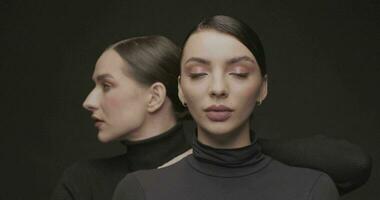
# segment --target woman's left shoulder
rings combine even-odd
[[[327,176],[324,172],[314,169],[296,166],[286,164],[273,158],[271,158],[272,161],[269,166],[270,170],[274,171],[280,174],[284,174],[284,175],[308,178],[312,179],[316,179],[323,174]],[[270,156],[265,156],[268,157]]]
[[[304,190],[308,197],[307,199],[323,199],[330,200],[339,198],[339,194],[335,185],[331,178],[325,173],[314,169],[292,166],[287,165],[277,160],[273,160],[268,168],[279,180],[289,186],[293,186],[299,190]]]
[[[308,199],[313,200],[317,200],[321,199],[328,200],[334,200],[339,199],[339,194],[337,189],[332,179],[326,174],[321,172],[320,176],[317,179],[311,187]]]

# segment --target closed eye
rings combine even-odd
[[[198,79],[202,77],[207,75],[207,73],[190,73],[189,76],[191,79]]]
[[[237,77],[240,78],[244,78],[248,77],[249,73],[231,73],[229,74]]]
[[[102,83],[101,86],[103,91],[105,91],[105,92],[110,90],[112,86],[110,84],[106,83]]]

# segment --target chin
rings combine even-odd
[[[203,126],[202,129],[206,132],[212,135],[226,135],[230,133],[234,130],[233,126],[224,122],[216,122],[212,124],[210,124],[207,126]]]
[[[104,143],[108,143],[115,140],[114,136],[113,138],[112,135],[112,134],[101,131],[99,131],[97,137],[100,142]]]

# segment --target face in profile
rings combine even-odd
[[[249,118],[254,108],[257,101],[261,101],[265,98],[267,86],[266,78],[262,77],[259,67],[254,56],[249,49],[233,36],[212,30],[202,30],[191,35],[186,43],[181,61],[181,73],[179,89],[179,95],[182,101],[186,103],[189,110],[198,125],[198,134],[202,133],[217,134],[229,134],[237,131],[243,127],[249,127]]]
[[[146,102],[145,93],[147,88],[135,81],[130,75],[126,74],[126,68],[128,68],[128,64],[121,58],[117,52],[111,49],[106,51],[101,55],[96,64],[92,79],[95,83],[95,87],[89,94],[83,104],[84,108],[88,110],[92,113],[91,117],[94,119],[96,128],[98,129],[98,139],[103,142],[108,142],[117,139],[128,139],[128,136],[138,131],[145,118],[146,111],[145,102]]]

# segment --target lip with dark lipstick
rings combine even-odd
[[[95,127],[100,128],[105,121],[96,116],[95,117],[94,115],[90,117],[94,120],[95,124]]]
[[[226,121],[231,115],[233,111],[234,110],[226,106],[222,105],[213,105],[211,106],[210,106],[203,110],[206,112],[206,115],[211,121],[220,122]]]

